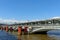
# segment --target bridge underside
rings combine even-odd
[[[32,29],[31,33],[40,32],[46,32],[50,30],[60,30],[60,26],[41,26],[40,28],[38,27],[33,27],[33,31]]]
[[[54,30],[60,30],[60,29],[43,29],[39,30],[30,32],[33,33],[47,33],[47,31]]]

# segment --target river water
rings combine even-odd
[[[17,38],[13,35],[8,33],[8,32],[1,30],[0,31],[0,40],[17,40]]]
[[[26,35],[22,34],[23,35],[17,35],[17,33],[15,32],[11,33],[16,36],[18,39],[19,40],[60,40],[60,38],[56,38],[55,36],[51,37],[46,34],[30,34]]]
[[[49,40],[48,36],[45,34],[34,34],[30,35],[22,35],[22,38],[20,39],[25,40]]]
[[[58,31],[52,32],[54,31],[50,32],[49,36],[48,34],[41,34],[43,33],[39,34],[30,34],[24,35],[24,33],[21,34],[23,35],[18,35],[18,33],[16,32],[8,32],[8,34],[4,31],[0,31],[0,40],[60,40],[60,35],[60,31]],[[55,35],[50,35],[53,33],[55,33]],[[56,33],[59,33],[59,34],[56,35]]]

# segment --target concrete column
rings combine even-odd
[[[24,30],[24,34],[27,34],[28,30],[26,29],[29,27],[25,26]]]
[[[21,26],[18,26],[18,35],[21,35],[22,31],[22,30]]]
[[[12,26],[11,28],[10,26],[10,32],[14,31],[13,30]]]
[[[6,32],[8,32],[8,26],[6,26]]]

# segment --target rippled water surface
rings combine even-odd
[[[22,39],[20,40],[60,40],[59,36],[58,38],[54,36],[52,37],[48,36],[50,35],[44,34],[33,34],[27,35],[21,34],[23,35],[17,35],[17,33],[15,32],[12,33],[14,36],[15,34],[18,39],[18,40]],[[52,35],[51,34],[51,36],[52,36]]]
[[[8,33],[4,31],[0,31],[0,40],[60,40],[60,33],[59,35],[55,35],[60,32],[58,30],[58,32],[54,34],[54,32],[50,32],[51,34],[50,35],[46,34],[32,34],[24,35],[24,32],[22,35],[18,35],[18,33],[16,32],[11,32],[13,33],[9,32]],[[55,32],[56,32],[56,31],[55,30]],[[52,34],[54,35],[51,35]],[[15,36],[14,37],[14,35],[15,35]]]
[[[17,40],[17,38],[15,36],[8,33],[4,31],[0,30],[0,40]]]

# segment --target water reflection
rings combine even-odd
[[[52,36],[51,34],[50,36],[47,34],[34,34],[24,35],[24,32],[22,35],[18,35],[17,32],[14,32],[12,33],[14,36],[15,34],[18,39],[19,40],[60,40],[60,37],[55,38],[57,37],[54,35]],[[53,37],[50,37],[51,36]]]
[[[18,40],[53,40],[46,35],[48,34],[31,34],[27,35],[21,34],[23,35],[17,35],[17,32],[13,33],[17,36]]]
[[[18,37],[18,40],[21,40],[21,35],[18,35],[17,39]]]
[[[52,30],[47,32],[48,37],[50,37],[52,39],[56,40],[60,40],[60,30]]]
[[[14,36],[4,31],[0,30],[0,40],[16,40],[18,39]]]
[[[17,37],[20,38],[22,39],[20,40],[49,40],[49,39],[46,34],[32,34],[30,35],[24,35]]]

